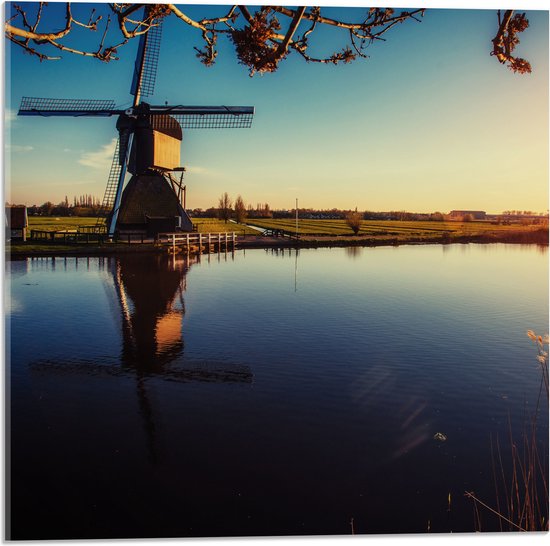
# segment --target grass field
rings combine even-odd
[[[377,221],[365,220],[362,225],[359,234],[363,236],[385,237],[389,236],[406,239],[412,237],[429,237],[446,236],[450,237],[482,235],[487,233],[529,231],[538,230],[542,226],[523,226],[518,224],[510,225],[498,225],[483,221],[463,222],[404,221]],[[352,231],[346,224],[345,220],[315,220],[300,219],[298,223],[298,234],[305,236],[331,236],[352,235]],[[292,233],[296,232],[296,223],[294,219],[250,219],[250,224],[265,228],[281,229]]]
[[[83,226],[95,226],[97,221],[97,217],[53,217],[31,216],[29,219],[29,229],[52,231],[73,230]],[[225,223],[224,221],[213,218],[192,218],[193,223],[197,226],[199,232],[206,233],[214,233],[235,232],[239,234],[258,235],[258,231],[246,226],[231,222]]]
[[[50,231],[73,230],[83,226],[95,226],[98,219],[95,217],[53,217],[29,216],[29,230],[32,229]],[[103,223],[103,219],[99,220]]]
[[[197,226],[198,233],[215,233],[234,232],[240,235],[246,234],[247,235],[258,235],[259,232],[247,226],[230,222],[225,223],[224,221],[213,218],[192,218],[193,224]]]
[[[359,234],[364,238],[370,238],[383,244],[384,240],[402,242],[413,241],[422,242],[439,241],[443,240],[451,242],[455,239],[488,235],[501,238],[507,234],[523,234],[522,238],[530,232],[541,231],[542,225],[499,225],[484,221],[462,222],[404,221],[363,221]],[[298,223],[298,233],[305,239],[319,238],[320,241],[343,236],[353,236],[352,231],[343,220],[300,219]],[[98,219],[94,217],[29,217],[29,229],[48,230],[48,231],[75,230],[83,226],[94,226]],[[258,231],[246,225],[227,222],[214,218],[191,218],[200,233],[215,233],[234,232],[240,235],[259,235]],[[258,227],[284,230],[294,234],[296,228],[295,219],[249,219],[248,223]],[[539,241],[540,233],[531,242]]]

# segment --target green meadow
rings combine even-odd
[[[28,220],[29,224],[28,230],[34,229],[37,230],[52,231],[75,230],[81,227],[88,226],[95,226],[98,221],[98,217],[60,217],[38,216],[29,216]],[[100,223],[104,224],[104,219],[100,219]]]
[[[354,236],[351,229],[344,220],[298,219],[298,233],[304,245],[317,244],[321,245],[334,244],[340,245],[369,244],[389,244],[459,242],[515,242],[548,244],[548,227],[540,225],[524,225],[517,223],[509,225],[493,223],[488,221],[455,222],[449,221],[363,221],[358,236]],[[263,229],[281,230],[289,234],[296,234],[296,221],[292,219],[248,219],[244,225],[213,218],[191,218],[198,233],[217,233],[234,232],[240,236],[247,236],[250,244],[259,244],[261,232],[251,226]],[[15,243],[8,245],[8,251],[15,252],[21,249],[29,253],[37,245],[37,250],[49,247],[49,240],[30,240],[31,230],[56,231],[78,231],[84,227],[97,225],[97,217],[44,217],[34,216],[29,218],[28,239],[26,243]],[[275,239],[282,244],[283,239]],[[91,250],[93,244],[86,247]]]
[[[96,217],[55,217],[29,216],[29,230],[59,231],[70,230],[77,230],[82,227],[89,226],[95,226],[98,220]],[[240,225],[233,222],[226,222],[213,218],[192,218],[193,224],[197,227],[197,231],[203,233],[214,233],[235,232],[241,235],[245,234],[250,235],[258,235],[258,231],[243,225]],[[100,218],[100,223],[103,224],[104,220]]]
[[[388,236],[401,238],[405,240],[409,238],[447,236],[451,238],[466,236],[475,236],[493,233],[511,233],[535,231],[541,229],[541,225],[524,225],[518,224],[506,225],[493,223],[486,221],[461,222],[447,221],[440,222],[432,221],[400,221],[396,220],[380,221],[366,220],[362,223],[359,236],[379,237],[383,238]],[[345,220],[298,219],[298,234],[304,236],[335,236],[352,235],[352,231]],[[246,223],[268,229],[278,229],[293,233],[297,232],[295,219],[251,219]]]

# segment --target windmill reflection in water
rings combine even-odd
[[[83,359],[67,361],[36,361],[30,365],[31,372],[64,375],[81,374],[85,376],[127,378],[136,380],[139,410],[147,436],[147,448],[150,461],[157,462],[155,414],[147,389],[148,380],[162,380],[184,384],[191,382],[226,383],[252,383],[253,376],[249,367],[241,364],[184,358],[183,324],[185,311],[184,293],[186,289],[186,275],[190,268],[200,257],[196,255],[171,256],[143,254],[139,253],[99,259],[99,267],[108,274],[104,285],[108,293],[108,301],[113,303],[112,308],[121,327],[121,350],[119,359],[111,358],[105,363]]]

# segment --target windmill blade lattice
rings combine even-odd
[[[177,120],[183,129],[232,128],[250,128],[254,114],[254,107],[244,106],[219,106],[215,107],[203,106],[161,106],[149,105],[147,110],[141,111],[151,116],[169,116]],[[115,109],[115,102],[111,100],[43,98],[23,97],[19,111],[19,115],[34,115],[47,117],[52,116],[91,117],[120,115],[126,112],[131,112],[133,116],[139,113],[141,106],[127,110]]]
[[[193,114],[189,115],[172,115],[184,129],[212,129],[235,128],[250,128],[253,114],[234,115],[234,114]]]
[[[149,113],[152,116],[160,116],[155,123],[156,128],[162,128],[162,123],[170,123],[170,118],[176,119],[183,129],[206,129],[210,128],[214,129],[229,128],[250,128],[251,126],[254,114],[254,107],[246,106],[233,106],[229,107],[225,106],[214,107],[202,106],[183,106],[150,106]]]
[[[68,99],[52,98],[22,97],[18,115],[59,116],[110,116],[116,113],[114,100],[88,99]]]
[[[152,96],[154,93],[162,33],[162,19],[157,19],[146,33],[140,36],[140,38],[131,89],[130,93],[136,98],[136,105],[139,101],[141,96]],[[146,6],[145,13],[145,19],[149,15],[150,8]]]
[[[101,223],[100,218],[108,214],[111,210],[113,206],[116,194],[116,192],[122,168],[122,163],[120,159],[121,139],[117,139],[112,162],[104,195],[100,211],[99,212],[97,225]],[[124,149],[127,145],[127,138],[126,141],[123,145]]]

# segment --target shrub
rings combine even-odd
[[[355,211],[354,212],[350,212],[346,214],[345,220],[347,225],[352,229],[354,235],[358,235],[363,221],[363,216],[359,212]]]

